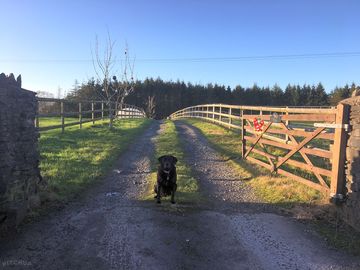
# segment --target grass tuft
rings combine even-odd
[[[164,122],[165,127],[164,130],[157,138],[155,144],[155,154],[152,161],[152,170],[153,172],[150,176],[150,182],[149,189],[143,199],[148,200],[154,200],[154,195],[153,188],[156,181],[156,176],[158,163],[157,158],[163,155],[173,155],[178,158],[177,169],[177,177],[178,175],[177,183],[178,187],[176,192],[175,199],[177,202],[181,202],[181,204],[196,203],[201,200],[198,183],[194,177],[192,177],[191,168],[187,166],[184,160],[184,155],[178,135],[176,128],[173,122],[168,120]],[[165,197],[164,200],[170,200],[170,197]]]

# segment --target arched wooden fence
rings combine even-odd
[[[348,105],[340,104],[336,107],[275,107],[241,106],[218,104],[206,104],[185,108],[170,115],[170,119],[193,118],[198,118],[218,124],[239,131],[239,143],[242,143],[242,158],[261,166],[273,172],[286,176],[334,197],[342,197],[345,193],[345,166],[346,132],[348,128]]]

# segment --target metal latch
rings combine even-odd
[[[331,128],[339,128],[343,129],[348,132],[349,130],[350,132],[350,125],[348,124],[339,124],[323,123],[313,123],[314,127],[318,127]]]

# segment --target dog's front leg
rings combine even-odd
[[[157,194],[157,203],[159,203],[160,205],[161,201],[162,187],[161,185],[158,185]]]

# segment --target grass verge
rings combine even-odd
[[[208,140],[211,145],[221,154],[230,159],[229,162],[233,165],[234,169],[246,179],[251,179],[246,183],[251,186],[255,192],[264,202],[283,207],[294,214],[297,218],[313,225],[315,230],[332,246],[338,249],[342,249],[352,254],[360,256],[360,233],[339,220],[326,202],[322,194],[315,190],[293,180],[280,176],[274,176],[262,167],[248,163],[240,159],[241,155],[241,142],[239,134],[218,125],[196,119],[187,119],[183,121],[197,128]]]
[[[149,125],[151,120],[145,119],[122,119],[114,122],[114,127],[111,131],[108,127],[108,121],[98,121],[94,126],[90,123],[84,124],[81,130],[77,126],[66,128],[64,133],[59,129],[49,131],[41,133],[39,142],[41,174],[48,184],[47,191],[42,193],[43,200],[65,201],[78,194],[86,187],[90,184],[96,182],[100,177],[104,175],[118,157],[137,136]]]
[[[178,157],[177,170],[177,191],[175,196],[175,200],[182,203],[180,204],[196,203],[200,201],[201,197],[198,184],[195,178],[192,177],[191,168],[187,166],[184,160],[184,155],[175,125],[172,121],[167,120],[164,123],[165,126],[163,132],[156,138],[155,145],[155,154],[152,160],[152,172],[150,176],[150,182],[149,189],[143,199],[148,200],[154,200],[154,195],[153,188],[156,181],[157,168],[158,164],[157,158],[163,155],[172,155]],[[165,197],[164,200],[169,200],[171,197]]]

